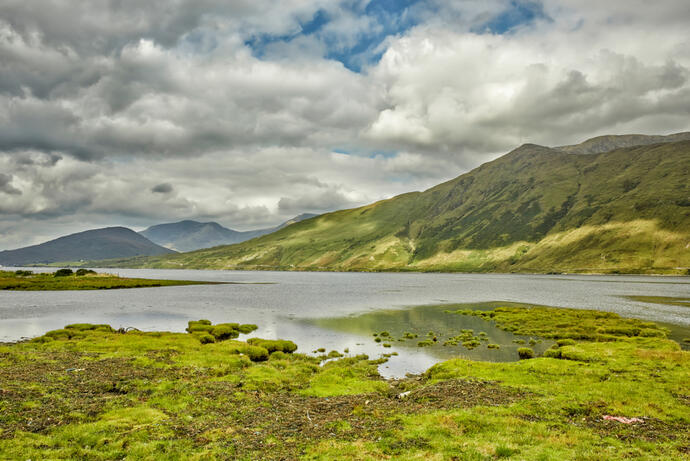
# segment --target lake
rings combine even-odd
[[[547,275],[289,272],[209,271],[130,269],[97,270],[129,277],[231,282],[227,284],[99,291],[0,292],[0,341],[14,341],[43,334],[48,330],[76,322],[107,323],[115,327],[134,327],[144,330],[184,331],[188,320],[207,318],[214,322],[256,323],[261,328],[251,335],[295,340],[302,352],[311,352],[319,348],[368,354],[373,358],[385,353],[398,353],[379,368],[383,376],[396,376],[420,372],[437,362],[455,356],[494,361],[514,360],[512,350],[521,339],[496,329],[488,321],[445,313],[445,307],[418,307],[449,304],[500,301],[603,310],[641,319],[662,322],[672,329],[674,338],[690,337],[690,307],[634,301],[627,296],[658,296],[690,299],[690,277]],[[372,333],[384,330],[404,330],[417,327],[421,336],[429,330],[442,334],[463,328],[485,332],[492,342],[501,343],[501,350],[488,352],[484,344],[473,351],[460,346],[419,348],[414,341],[393,341],[389,349],[374,341]],[[549,346],[543,343],[535,345],[536,349]]]

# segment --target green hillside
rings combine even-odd
[[[334,212],[298,223],[274,233],[236,245],[222,246],[188,253],[108,262],[104,265],[179,268],[316,270],[383,270],[551,272],[690,273],[690,140],[678,140],[678,134],[669,142],[625,147],[606,152],[587,154],[592,149],[552,148],[527,144],[468,173],[423,192],[409,193],[359,208]],[[607,138],[609,146],[630,144],[630,137]]]

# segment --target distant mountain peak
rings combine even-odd
[[[0,264],[17,266],[33,264],[45,264],[57,262],[119,258],[126,258],[136,256],[148,256],[175,253],[154,243],[132,230],[121,226],[110,227],[83,231],[65,236],[40,244],[22,248],[0,252]]]
[[[139,233],[159,245],[178,251],[191,251],[225,245],[239,243],[276,231],[294,223],[316,216],[315,214],[303,213],[275,227],[246,231],[238,231],[227,228],[216,222],[202,222],[191,220],[186,220],[170,223],[154,225]]]
[[[681,132],[668,135],[645,135],[637,134],[615,135],[604,135],[591,138],[579,144],[573,145],[561,146],[554,148],[559,150],[574,154],[597,154],[611,151],[616,149],[630,147],[641,146],[662,143],[666,143],[690,140],[690,132]]]

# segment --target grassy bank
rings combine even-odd
[[[82,269],[75,272],[68,270],[59,270],[54,273],[34,273],[30,271],[0,271],[0,290],[35,291],[58,290],[91,290],[114,289],[170,286],[205,284],[213,284],[213,282],[187,281],[128,278],[110,274],[100,274]]]
[[[116,332],[106,325],[73,325],[28,342],[0,345],[0,453],[8,459],[296,459],[407,459],[514,460],[689,459],[690,447],[690,354],[666,338],[665,330],[649,323],[627,320],[608,313],[603,319],[600,312],[558,309],[559,316],[546,309],[498,308],[478,314],[502,327],[553,338],[560,344],[541,357],[509,363],[492,363],[453,359],[434,366],[422,376],[393,381],[382,380],[376,370],[379,361],[335,351],[318,357],[301,354],[290,341],[240,340],[252,335],[253,325],[190,323],[187,334],[172,333]],[[577,334],[583,322],[593,334]],[[628,424],[609,417],[639,418]]]

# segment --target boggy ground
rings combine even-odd
[[[607,314],[603,330],[589,339],[572,339],[576,326],[566,322],[601,320],[600,313],[583,310],[556,316],[542,309],[497,309],[494,318],[508,329],[516,325],[511,318],[532,329],[537,327],[525,321],[531,314],[539,319],[539,333],[551,337],[568,336],[549,356],[509,363],[475,362],[457,359],[435,365],[422,376],[393,381],[382,380],[375,369],[380,362],[360,355],[321,362],[326,358],[277,351],[267,357],[256,353],[259,346],[231,339],[202,344],[198,334],[114,332],[103,326],[74,328],[31,341],[0,346],[0,459],[436,459],[441,460],[690,459],[690,354],[664,338],[664,331],[646,322],[638,329],[632,322]],[[607,415],[641,419],[629,424],[603,418]]]

